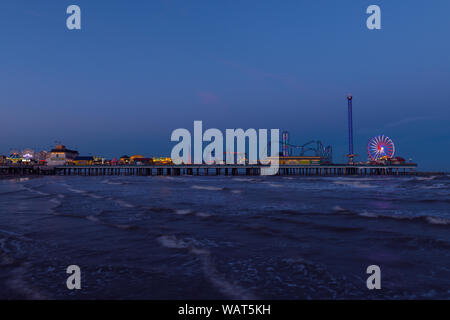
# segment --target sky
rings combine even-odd
[[[136,154],[147,156],[169,155],[175,143],[169,141],[172,130],[185,128],[193,132],[193,120],[202,120],[204,129],[253,128],[289,130],[291,143],[301,145],[311,140],[318,140],[333,147],[334,162],[344,162],[348,153],[347,112],[347,94],[353,94],[354,148],[360,160],[366,161],[368,139],[379,134],[387,135],[394,141],[398,155],[418,163],[420,170],[448,170],[450,154],[450,0],[417,1],[301,0],[262,0],[234,1],[200,0],[105,1],[97,0],[1,0],[0,5],[0,154],[7,154],[14,149],[48,150],[58,141],[84,155],[100,155],[108,158]],[[368,30],[366,8],[373,3],[381,7],[381,30]],[[81,30],[68,30],[66,8],[74,3],[81,8]]]

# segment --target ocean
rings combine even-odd
[[[243,176],[177,177],[69,177],[9,178],[0,180],[0,298],[5,299],[450,299],[450,175],[423,177],[247,177]],[[67,269],[72,264],[81,268],[81,290],[70,290],[66,287]],[[381,290],[368,290],[366,268],[375,264],[381,268]]]

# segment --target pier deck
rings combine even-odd
[[[114,166],[100,165],[82,166],[69,165],[56,167],[42,166],[0,166],[0,175],[45,175],[86,176],[144,176],[161,175],[168,176],[191,175],[195,176],[230,175],[248,175],[250,176],[261,175],[261,169],[268,166],[258,165],[120,165]],[[359,175],[363,176],[368,175],[407,175],[416,174],[417,164],[391,165],[359,165],[331,164],[329,165],[280,165],[278,175],[307,176],[336,176]]]

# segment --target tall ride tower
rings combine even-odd
[[[290,156],[290,152],[289,147],[290,149],[289,142],[289,132],[287,131],[283,131],[282,134],[282,155],[285,157]]]
[[[354,154],[353,149],[353,133],[352,114],[352,95],[350,94],[349,93],[347,98],[348,102],[348,120],[349,140],[349,153],[347,156],[349,159],[349,164],[353,164],[353,160],[356,155]]]

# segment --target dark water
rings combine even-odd
[[[31,179],[0,180],[0,298],[42,298],[209,299],[318,299],[342,298],[450,299],[450,176],[371,178],[209,177],[51,177]],[[82,271],[82,289],[71,291],[66,288],[66,267],[73,264],[79,265]],[[381,268],[381,290],[368,290],[366,286],[366,268],[373,263]]]

